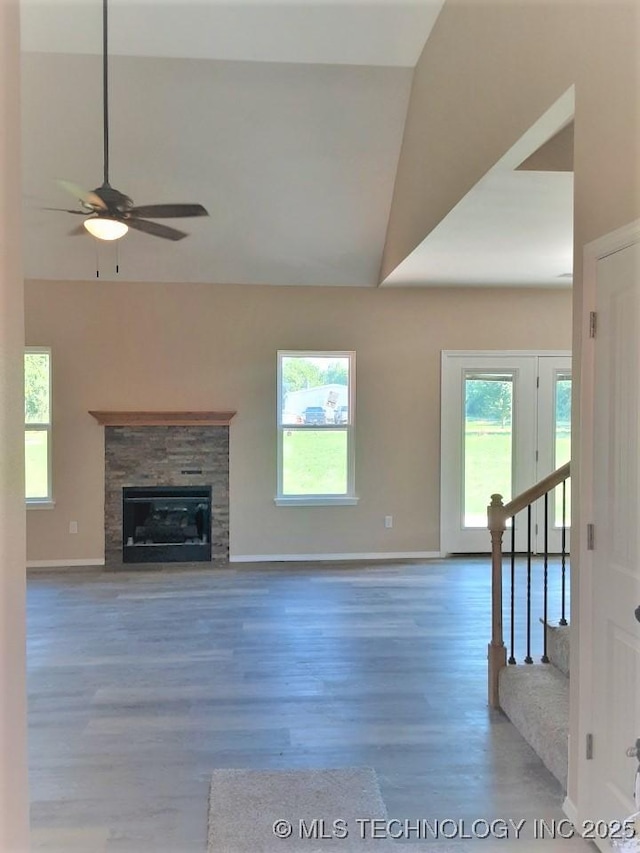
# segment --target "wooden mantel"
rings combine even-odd
[[[236,411],[182,411],[178,412],[156,411],[88,411],[102,426],[228,426]]]

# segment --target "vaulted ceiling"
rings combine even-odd
[[[99,243],[89,236],[68,236],[79,218],[46,207],[74,208],[75,203],[55,182],[64,178],[90,189],[102,184],[101,0],[22,0],[24,228],[25,274],[31,278],[86,280],[99,275],[123,280],[349,286],[377,286],[414,68],[445,0],[376,0],[247,3],[243,0],[174,0],[169,4],[143,0],[110,0],[110,176],[112,185],[133,198],[135,203],[199,202],[209,210],[210,217],[169,223],[189,230],[190,237],[176,244],[131,231],[117,244]],[[555,284],[570,271],[572,173],[548,169],[544,162],[527,170],[487,177],[383,285],[512,284]],[[540,259],[542,253],[549,261],[523,277],[522,251]]]

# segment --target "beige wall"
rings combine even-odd
[[[416,67],[396,182],[382,269],[384,277],[413,250],[457,203],[568,88],[575,84],[575,156],[576,238],[578,246],[633,220],[640,212],[640,2],[632,0],[447,0]]]
[[[580,411],[580,368],[584,322],[582,298],[582,256],[584,244],[640,218],[640,2],[632,0],[447,0],[416,68],[382,266],[383,277],[412,250],[499,159],[570,86],[575,86],[573,351],[574,355],[574,411]],[[579,675],[580,635],[580,592],[578,554],[572,554],[572,690],[569,784],[569,801],[579,809],[584,808],[585,774],[580,775],[589,696],[583,695]],[[572,525],[580,529],[580,421],[574,417]]]
[[[36,561],[103,557],[103,431],[86,412],[91,409],[237,409],[231,428],[231,555],[265,555],[439,551],[439,417],[440,350],[444,349],[569,348],[571,323],[570,291],[492,290],[382,290],[245,286],[28,282],[26,290],[27,341],[53,347],[54,400],[54,510],[33,510],[28,513],[28,559]],[[275,507],[274,502],[276,471],[275,391],[277,349],[355,349],[357,356],[357,492],[361,500],[357,507]],[[394,529],[384,529],[384,515],[394,515]],[[79,534],[68,534],[70,520],[79,522]]]
[[[26,709],[25,611],[25,551],[23,399],[23,358],[24,344],[21,221],[19,10],[17,0],[0,0],[0,177],[0,850],[4,853],[28,853],[28,815]]]

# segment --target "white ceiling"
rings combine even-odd
[[[54,182],[65,178],[90,189],[102,184],[101,0],[21,0],[23,55],[23,135],[25,275],[31,278],[86,280],[99,275],[123,280],[361,286],[376,287],[414,67],[445,0],[350,0],[315,0],[311,2],[155,0],[110,0],[110,50],[111,184],[132,197],[135,203],[200,202],[209,210],[209,218],[166,221],[191,233],[178,244],[130,231],[117,245],[67,235],[81,218],[41,208],[77,206]],[[563,284],[557,276],[571,270],[571,174],[515,171],[515,160],[481,182],[385,282],[385,286],[445,284]],[[519,151],[528,155],[551,134],[546,135]]]
[[[170,0],[109,0],[109,53],[131,56],[186,58],[270,62],[337,64],[414,67],[445,0],[252,0]],[[102,48],[102,0],[21,0],[23,50],[31,52],[100,53]]]
[[[573,172],[506,171],[488,174],[384,281],[385,286],[457,286],[469,284],[507,286],[567,286],[572,280]]]

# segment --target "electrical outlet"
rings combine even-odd
[[[389,529],[393,527],[393,516],[389,515],[387,515],[384,520],[384,524],[385,528]]]
[[[70,521],[69,526],[69,533],[72,534],[77,534],[78,532],[78,522],[76,521]]]

